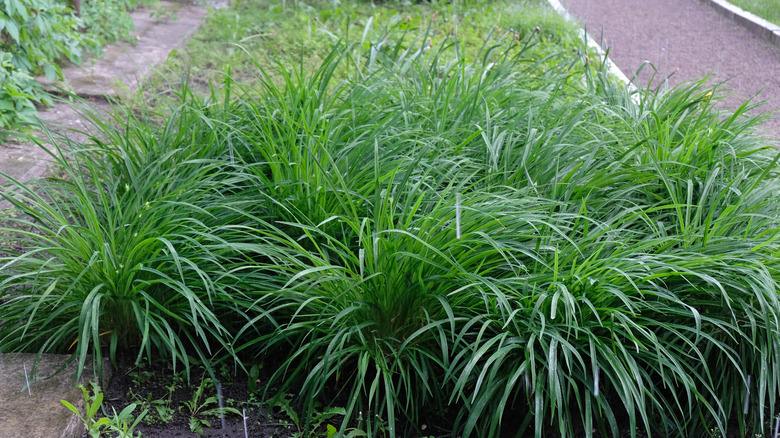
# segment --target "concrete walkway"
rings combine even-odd
[[[779,111],[780,101],[780,48],[736,21],[724,16],[711,4],[711,0],[562,0],[565,7],[587,27],[587,31],[598,41],[602,35],[613,61],[630,79],[645,63],[650,62],[634,80],[640,86],[654,86],[667,78],[670,85],[701,79],[710,74],[713,82],[725,81],[731,95],[722,103],[725,108],[735,108],[746,100],[755,97],[769,102],[761,111]],[[767,133],[774,138],[780,138],[780,118],[768,122],[765,127]]]
[[[36,375],[32,374],[36,356],[28,354],[0,354],[0,438],[79,438],[85,431],[83,425],[59,400],[64,399],[83,409],[83,397],[79,388],[73,385],[75,364],[53,377],[49,377],[66,362],[68,356],[44,355],[36,370]],[[158,21],[149,10],[139,10],[131,14],[136,28],[137,43],[131,44],[122,42],[105,48],[105,57],[92,61],[86,61],[84,66],[73,66],[63,69],[67,82],[64,87],[85,98],[94,100],[95,106],[106,108],[105,97],[121,97],[123,93],[135,91],[140,80],[148,74],[154,66],[164,61],[172,50],[182,47],[204,21],[206,9],[200,6],[176,4],[161,0],[160,5],[175,11],[177,19],[170,21]],[[46,152],[32,144],[12,143],[0,145],[0,172],[23,181],[45,175],[49,167]],[[85,125],[76,111],[67,104],[59,104],[40,112],[39,117],[48,124],[69,128],[84,129]],[[91,365],[82,380],[85,382],[92,378]],[[1,203],[0,209],[9,207]]]

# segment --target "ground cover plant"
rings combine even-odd
[[[72,3],[48,0],[9,0],[0,5],[0,140],[7,133],[21,126],[35,123],[37,113],[36,105],[51,105],[52,101],[49,95],[42,90],[39,83],[34,80],[34,76],[45,76],[48,80],[62,79],[61,66],[69,62],[79,64],[89,55],[100,56],[104,45],[129,37],[134,27],[127,8],[134,8],[146,2],[118,0],[92,1],[86,2],[78,15]]]
[[[220,367],[266,376],[256,395],[296,413],[303,435],[316,431],[318,414],[337,407],[339,415],[327,423],[342,435],[447,436],[694,436],[766,434],[777,412],[778,376],[778,152],[750,129],[758,120],[746,116],[749,103],[728,115],[713,108],[719,92],[698,82],[669,90],[633,91],[616,82],[586,53],[564,49],[538,62],[539,31],[523,37],[505,29],[465,56],[467,45],[455,34],[432,40],[433,18],[409,30],[402,20],[373,18],[353,40],[337,44],[312,68],[279,55],[274,66],[258,62],[249,85],[230,76],[206,98],[186,87],[165,117],[119,109],[113,122],[94,117],[99,134],[83,146],[58,137],[51,155],[62,169],[61,177],[10,186],[4,197],[21,213],[6,220],[25,226],[8,235],[19,242],[0,258],[0,350],[72,352],[75,361],[126,354],[141,362],[163,357],[173,372],[193,381],[193,367],[204,365],[208,379],[218,383]]]
[[[36,113],[34,102],[47,103],[48,99],[31,76],[43,74],[53,79],[60,71],[56,61],[63,60],[80,61],[82,54],[84,37],[78,32],[80,22],[70,9],[61,3],[44,0],[12,0],[4,3],[0,10],[0,136],[6,130],[20,123],[32,123]]]

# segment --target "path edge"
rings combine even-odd
[[[780,47],[780,26],[768,21],[725,0],[698,0],[701,2],[709,5],[720,14],[742,26],[757,36],[779,47]]]
[[[579,23],[568,11],[559,0],[547,0],[551,7],[560,15],[569,21],[577,24],[580,29],[580,35],[586,38],[588,47],[596,51],[604,62],[608,71],[616,77],[633,91],[637,88],[631,82],[622,70],[609,58],[607,53],[597,41],[593,38],[581,27]]]

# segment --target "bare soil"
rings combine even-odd
[[[224,406],[236,408],[240,411],[246,412],[246,432],[242,416],[226,413],[224,427],[220,418],[214,415],[197,415],[197,417],[209,422],[211,427],[203,426],[202,434],[192,431],[190,427],[191,413],[185,403],[193,400],[194,394],[205,375],[203,371],[192,374],[190,384],[183,380],[174,381],[172,371],[159,364],[140,369],[127,361],[114,374],[109,385],[104,390],[104,404],[108,412],[119,412],[132,403],[139,405],[133,414],[138,415],[144,408],[149,411],[143,422],[136,427],[135,433],[141,432],[143,437],[163,438],[184,437],[240,437],[261,438],[291,437],[297,430],[292,421],[277,409],[272,409],[261,403],[249,393],[246,374],[241,372],[220,376],[223,381],[221,387]],[[157,406],[166,406],[172,409],[171,419],[163,422],[157,412]],[[201,400],[217,395],[214,385],[208,385],[205,389]],[[211,402],[205,409],[217,408],[219,406]],[[83,438],[89,438],[84,433]]]
[[[223,427],[220,419],[213,415],[197,415],[210,423],[210,427],[203,427],[202,435],[190,430],[190,412],[186,402],[193,400],[193,396],[202,379],[207,377],[203,370],[194,370],[188,384],[180,371],[177,379],[168,365],[161,362],[139,367],[131,363],[132,353],[121,354],[119,368],[113,372],[110,383],[104,390],[104,412],[120,411],[132,403],[141,404],[146,400],[146,406],[136,408],[135,415],[139,414],[143,408],[149,408],[149,416],[135,429],[135,433],[141,432],[143,437],[162,438],[184,438],[209,437],[232,438],[284,438],[300,436],[327,437],[327,424],[339,426],[343,417],[337,415],[320,422],[311,434],[305,435],[296,427],[288,413],[263,399],[261,390],[253,396],[250,392],[246,373],[227,369],[217,370],[221,384],[224,405],[246,411],[246,433],[242,416],[227,413]],[[514,438],[529,436],[531,429],[519,436],[522,421],[529,407],[519,402],[514,408],[506,410],[502,430],[495,438]],[[648,434],[641,424],[633,431],[619,400],[615,400],[614,408],[619,429],[617,436],[621,438],[647,438]],[[430,425],[425,434],[408,436],[403,438],[443,437],[455,437],[450,429],[456,420],[452,416],[448,418],[429,419],[425,422]],[[265,387],[270,372],[278,366],[272,359],[261,370],[257,382],[257,388]],[[173,413],[169,420],[161,422],[156,407],[164,405],[172,408]],[[548,418],[543,422],[548,425],[543,438],[563,438],[554,428],[548,426],[554,422]],[[583,424],[578,422],[575,414],[574,430],[570,436],[579,438],[586,436]],[[739,428],[735,420],[729,423],[729,432],[725,438],[739,438]],[[217,395],[214,385],[207,385],[202,399]],[[334,406],[345,406],[348,400],[338,397],[334,402]],[[297,410],[290,395],[288,409]],[[613,436],[609,430],[598,430],[606,436]],[[653,431],[652,436],[664,436],[661,431]],[[206,408],[213,408],[217,406],[212,403]],[[85,432],[81,438],[89,438]]]
[[[655,86],[665,80],[672,86],[688,81],[695,81],[709,75],[713,83],[726,81],[729,96],[722,103],[724,109],[734,109],[750,98],[768,102],[759,111],[780,111],[780,48],[758,37],[737,23],[722,16],[710,6],[708,0],[562,0],[567,9],[585,25],[588,32],[598,41],[603,37],[603,45],[609,49],[609,55],[621,70],[639,86]],[[780,139],[780,118],[767,120],[763,128],[767,134],[775,139]],[[638,75],[634,75],[646,61],[650,63]]]

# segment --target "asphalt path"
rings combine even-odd
[[[721,104],[725,109],[733,109],[749,99],[768,102],[759,110],[772,113],[780,112],[780,48],[758,37],[737,23],[719,14],[707,1],[693,0],[562,0],[565,7],[585,26],[588,33],[609,50],[609,55],[618,67],[639,86],[652,87],[667,84],[671,86],[708,77],[713,84],[725,82],[727,96]],[[762,127],[769,137],[780,140],[780,118],[772,118]]]

